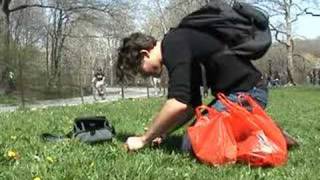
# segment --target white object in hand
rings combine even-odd
[[[129,137],[126,142],[127,146],[129,150],[137,150],[142,148],[142,146],[143,148],[145,144],[142,138],[143,137]]]

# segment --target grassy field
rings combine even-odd
[[[267,110],[287,131],[296,136],[301,143],[301,147],[290,151],[288,163],[284,166],[276,168],[254,168],[244,165],[237,164],[219,167],[212,167],[198,163],[195,159],[180,151],[179,147],[183,131],[181,130],[169,137],[166,143],[159,148],[146,148],[136,153],[127,153],[122,146],[127,136],[137,133],[142,133],[150,120],[153,113],[159,109],[164,99],[134,99],[102,104],[84,105],[73,107],[64,107],[33,111],[20,111],[12,113],[0,113],[0,179],[8,180],[15,179],[19,180],[36,179],[55,179],[59,180],[66,179],[126,179],[130,180],[137,179],[216,179],[320,179],[319,167],[320,163],[320,124],[319,120],[320,114],[320,88],[300,88],[283,88],[270,90],[270,102]],[[113,142],[96,145],[87,145],[74,140],[68,140],[56,143],[43,142],[39,137],[40,133],[49,132],[59,134],[67,133],[71,128],[74,117],[84,115],[105,115],[116,128],[117,135]]]
[[[15,105],[17,104],[17,99],[18,97],[11,95],[7,96],[3,95],[0,94],[0,104]]]

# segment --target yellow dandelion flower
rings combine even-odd
[[[7,156],[11,158],[15,158],[17,154],[15,151],[11,150],[9,150],[7,154]]]
[[[34,177],[33,180],[41,180],[41,178],[39,177]]]
[[[49,161],[47,162],[53,163],[54,161],[52,157],[48,156],[46,159]]]
[[[19,160],[20,158],[19,154],[15,151],[13,150],[9,150],[7,153],[7,155],[10,159]]]

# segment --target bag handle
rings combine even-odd
[[[250,106],[254,109],[262,109],[260,105],[253,99],[254,98],[250,96],[250,95],[242,93],[242,94],[239,95],[239,98],[242,98],[247,101]]]
[[[209,107],[205,105],[202,105],[198,106],[195,110],[195,114],[197,119],[201,117],[202,116],[202,112],[206,110],[206,112],[207,110],[209,114],[210,112]]]
[[[238,104],[233,102],[226,97],[223,93],[219,93],[217,94],[218,98],[224,106],[228,108],[229,112],[235,115],[248,117],[252,116],[253,112],[248,111],[246,108],[241,105]],[[246,119],[249,120],[246,122],[250,122],[251,125],[255,127],[255,129],[260,129],[257,124],[253,122],[251,118]],[[244,98],[249,100],[250,101],[249,103],[250,107],[253,100],[254,101],[253,99],[248,99],[251,97],[243,93],[243,96]],[[255,107],[256,106],[252,106],[253,111]]]
[[[227,109],[228,110],[232,110],[232,108],[236,108],[235,107],[234,103],[229,100],[223,93],[219,92],[218,94],[217,92],[217,97],[220,101]]]
[[[231,111],[238,110],[236,111],[241,111],[247,114],[251,113],[245,108],[241,105],[236,104],[238,103],[233,102],[226,97],[223,93],[217,93],[217,96],[220,101],[227,109],[227,110]]]
[[[213,108],[203,104],[203,105],[198,106],[195,110],[195,114],[197,121],[201,119],[205,119],[200,117],[202,117],[204,112],[207,111],[208,115],[206,116],[212,117],[213,115],[213,113],[217,112],[217,110]]]

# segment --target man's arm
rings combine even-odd
[[[168,99],[157,116],[155,117],[148,130],[145,134],[140,137],[132,137],[128,138],[127,143],[129,149],[132,150],[136,150],[141,148],[145,145],[149,143],[155,138],[167,133],[168,133],[176,127],[181,125],[185,123],[193,117],[193,108],[185,104],[180,102],[175,99]]]
[[[176,130],[180,127],[186,123],[193,117],[194,113],[194,112],[193,108],[189,106],[174,99],[169,99],[165,104],[159,114],[156,116],[148,130],[144,135],[143,137],[148,140],[149,143],[151,138],[152,141],[155,137],[159,137],[164,134],[167,135]]]
[[[91,83],[94,84],[96,80],[96,77],[93,77]]]

